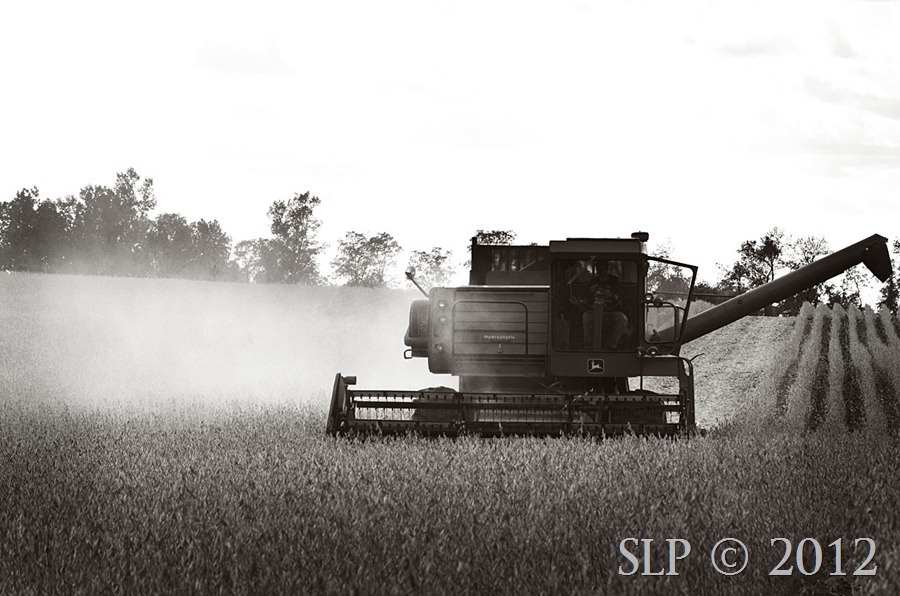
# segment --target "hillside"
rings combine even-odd
[[[731,420],[742,407],[771,401],[770,397],[761,393],[767,389],[766,380],[772,368],[773,360],[779,348],[788,337],[795,318],[747,317],[685,345],[682,350],[683,357],[694,358],[696,415],[698,425],[702,428],[709,428],[720,422]]]

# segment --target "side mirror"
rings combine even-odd
[[[413,266],[409,266],[405,273],[406,276],[416,287],[424,296],[428,297],[428,292],[426,292],[422,286],[416,281],[415,276],[416,271]]]

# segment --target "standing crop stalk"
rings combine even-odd
[[[848,325],[849,349],[852,366],[857,372],[857,376],[861,393],[861,400],[860,425],[877,432],[886,430],[886,423],[883,409],[879,403],[876,394],[875,376],[872,365],[871,355],[866,347],[867,338],[865,321],[860,311],[854,304],[847,309],[848,319]]]
[[[896,432],[898,425],[897,389],[900,385],[900,379],[895,354],[888,345],[889,338],[881,317],[876,316],[872,308],[866,308],[863,314],[867,330],[867,346],[870,353],[874,375],[876,396],[883,412],[887,428],[890,433]]]
[[[789,337],[774,359],[772,368],[773,372],[775,403],[775,413],[783,414],[787,406],[788,399],[791,389],[795,383],[800,353],[804,338],[809,334],[812,320],[814,314],[812,304],[804,303],[795,319],[793,329]]]
[[[876,317],[881,321],[880,325],[884,332],[885,342],[895,354],[900,350],[900,333],[896,326],[898,321],[897,317],[893,316],[889,310],[882,308]]]
[[[821,339],[823,323],[826,316],[827,308],[821,307],[814,310],[809,334],[801,341],[799,362],[796,368],[796,377],[788,395],[786,407],[786,417],[790,424],[802,428],[806,428],[811,415],[810,392],[813,388],[821,350]]]
[[[896,315],[891,316],[888,312],[887,317],[890,319],[891,325],[894,331],[894,336],[900,337],[900,318]]]

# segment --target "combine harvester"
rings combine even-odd
[[[862,262],[883,282],[892,273],[886,238],[877,234],[688,319],[698,267],[647,255],[648,233],[636,232],[630,238],[553,240],[546,246],[504,246],[472,244],[469,285],[454,288],[436,287],[411,305],[404,358],[427,358],[430,372],[458,376],[459,391],[443,387],[415,391],[351,389],[357,378],[336,374],[327,424],[328,434],[359,433],[445,435],[473,434],[482,436],[586,434],[599,436],[626,433],[669,435],[695,432],[693,362],[678,355],[682,345],[833,277]],[[673,295],[648,286],[653,271],[676,271],[687,291],[683,306],[664,296]],[[654,392],[644,386],[648,377],[660,377],[667,392]],[[422,290],[410,270],[408,277]]]

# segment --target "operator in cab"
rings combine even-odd
[[[620,281],[618,276],[610,271],[609,262],[604,259],[595,259],[593,263],[594,267],[594,273],[589,284],[589,301],[594,306],[583,313],[583,348],[588,349],[618,349],[628,333],[628,318],[622,310],[622,302],[620,296]],[[603,345],[595,344],[598,335]]]

